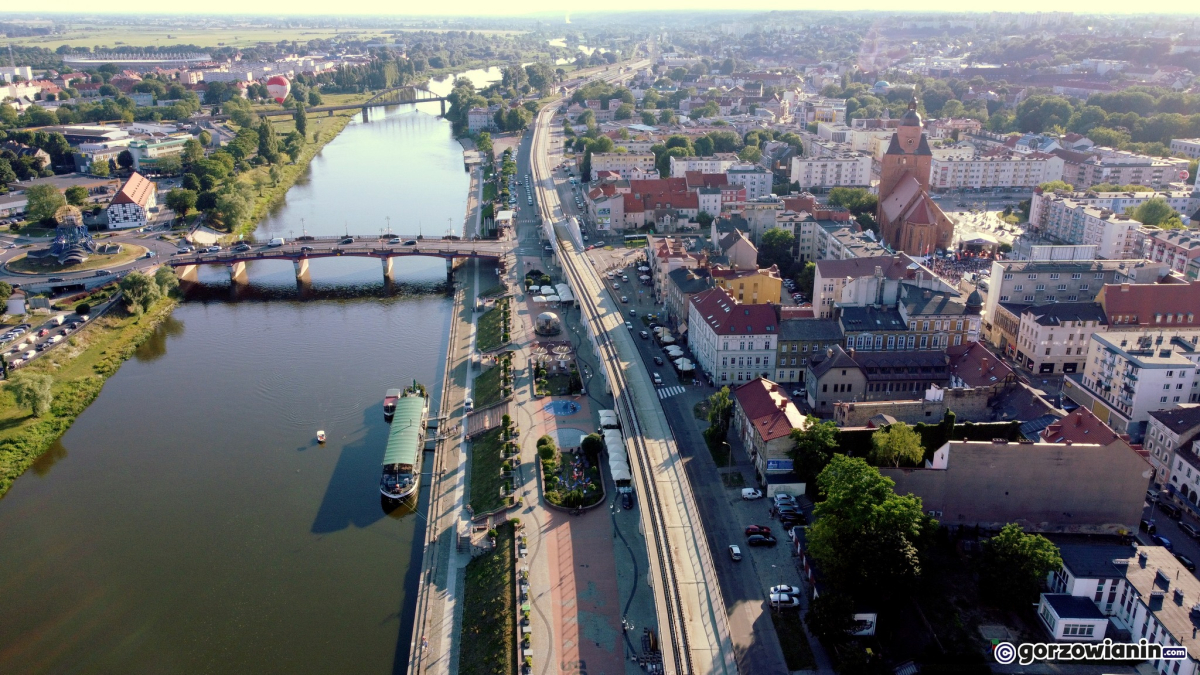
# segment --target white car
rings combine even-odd
[[[801,602],[800,598],[794,596],[777,594],[770,594],[771,605],[782,608],[798,608],[801,606]]]
[[[794,497],[785,493],[779,492],[773,495],[773,499],[776,506],[787,504],[790,505],[795,505],[796,501]]]
[[[732,561],[740,561],[742,558],[742,554],[739,546],[735,545],[728,546]]]
[[[773,595],[799,595],[801,591],[798,587],[787,585],[778,585],[770,588],[770,593]]]
[[[743,488],[741,494],[743,500],[755,500],[759,499],[763,497],[762,492],[756,489],[752,488]]]

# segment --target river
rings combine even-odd
[[[382,418],[382,393],[416,378],[438,394],[451,301],[436,289],[446,280],[443,261],[415,259],[396,262],[397,284],[384,286],[378,261],[328,258],[312,264],[312,287],[297,288],[290,264],[253,263],[246,288],[231,288],[222,270],[205,270],[189,298],[106,384],[102,393],[55,446],[0,501],[0,673],[380,673],[405,672],[423,520],[419,512],[382,509],[377,486],[388,426]],[[311,234],[374,232],[391,216],[393,231],[406,230],[414,220],[444,231],[447,221],[461,227],[469,180],[448,124],[408,105],[353,123],[323,150],[280,208],[262,224],[268,233],[305,229]],[[325,429],[329,443],[317,445],[316,430]]]

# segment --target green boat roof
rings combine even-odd
[[[390,428],[389,437],[382,465],[403,464],[414,465],[417,461],[418,453],[422,452],[422,443],[424,398],[417,396],[401,397],[396,403],[396,408]]]

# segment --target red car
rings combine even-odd
[[[752,525],[745,528],[745,533],[747,536],[756,534],[763,535],[769,535],[771,531],[770,527],[757,525]]]

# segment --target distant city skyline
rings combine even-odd
[[[396,5],[375,0],[360,0],[339,5],[335,15],[378,16],[520,16],[538,14],[559,14],[565,20],[568,13],[561,3],[548,0],[527,0],[506,11],[494,3],[469,0],[453,4],[411,5],[398,10]],[[1110,0],[1104,0],[1053,7],[1034,0],[1014,0],[1001,6],[984,9],[965,8],[960,3],[949,0],[931,0],[910,13],[966,13],[989,14],[993,12],[1072,12],[1080,14],[1139,14],[1200,15],[1193,5],[1181,3],[1174,7],[1162,6],[1147,14],[1144,6]],[[329,4],[308,0],[265,0],[249,5],[238,0],[211,0],[179,14],[290,15],[332,15]],[[723,0],[692,0],[686,3],[664,0],[611,0],[599,8],[572,11],[577,15],[650,11],[731,11],[731,5]],[[735,11],[900,11],[900,6],[889,0],[846,0],[833,7],[822,5],[807,7],[785,0],[753,0],[737,4]],[[86,0],[63,0],[57,2],[49,15],[63,13],[170,15],[161,4],[147,0],[130,0],[113,9]],[[1,21],[7,14],[0,12]]]

